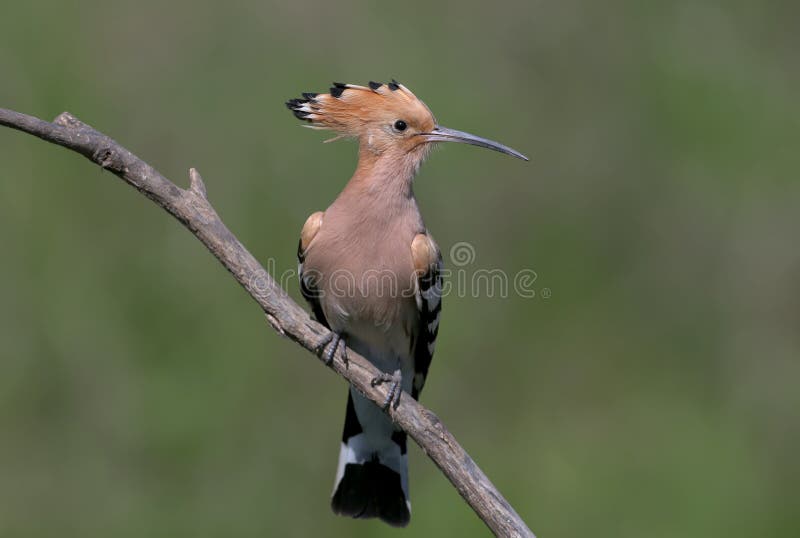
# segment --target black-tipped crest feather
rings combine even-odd
[[[296,118],[309,122],[313,121],[308,117],[310,113],[307,111],[302,109],[303,106],[309,102],[309,99],[302,99],[297,98],[288,100],[286,103],[287,108],[291,110]]]

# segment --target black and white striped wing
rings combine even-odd
[[[298,263],[298,271],[301,293],[311,307],[314,319],[329,329],[330,328],[326,319],[319,300],[319,292],[312,278],[308,275],[304,274],[303,267],[305,259],[305,253],[303,249],[303,243],[301,238],[297,251]]]
[[[302,294],[311,307],[315,319],[320,323],[330,329],[321,306],[319,292],[317,288],[317,282],[314,282],[313,275],[304,273],[304,264],[307,252],[312,242],[316,236],[322,224],[324,212],[316,212],[308,217],[302,229],[297,251],[298,265],[298,273]]]
[[[442,306],[443,268],[443,262],[441,252],[437,250],[437,258],[435,263],[431,265],[428,271],[418,277],[418,291],[417,304],[420,310],[420,322],[414,350],[414,364],[415,372],[412,389],[412,398],[418,399],[425,382],[434,352],[439,327],[440,315]]]

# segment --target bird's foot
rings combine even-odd
[[[327,366],[330,366],[333,362],[337,350],[340,344],[342,348],[342,359],[346,364],[348,360],[347,355],[347,346],[343,334],[336,332],[330,332],[323,337],[317,345],[315,351],[322,356]],[[328,344],[330,344],[327,351],[323,352]]]
[[[402,379],[402,375],[400,369],[397,369],[391,374],[384,372],[375,377],[371,381],[371,386],[376,386],[385,383],[391,383],[391,385],[385,401],[382,408],[385,410],[391,405],[393,409],[397,409],[402,391],[401,385]]]

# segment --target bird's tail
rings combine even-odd
[[[362,428],[357,415],[352,393],[348,397],[347,412],[337,475],[331,506],[336,514],[357,518],[379,518],[392,526],[405,527],[410,519],[410,503],[408,499],[408,477],[406,447],[406,433],[395,430],[389,418],[370,402],[364,400],[367,406],[358,405],[366,428]],[[356,394],[357,399],[364,398]]]

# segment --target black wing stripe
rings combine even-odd
[[[415,374],[412,389],[412,397],[418,399],[425,382],[435,348],[435,343],[439,327],[439,320],[442,307],[442,274],[443,262],[440,252],[436,265],[432,267],[430,271],[419,278],[421,313],[420,317],[419,336],[416,341],[415,352]]]
[[[346,444],[350,438],[363,432],[363,430],[355,412],[352,395],[348,389],[348,399],[346,413],[345,423],[343,431],[342,441]]]
[[[302,295],[310,305],[315,319],[330,330],[329,324],[326,319],[319,300],[319,293],[313,282],[303,276],[303,265],[305,257],[302,247],[302,239],[298,244],[298,249],[297,253],[298,261],[298,271]]]

